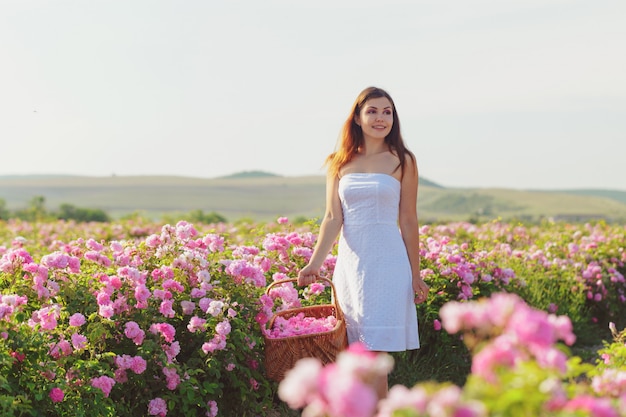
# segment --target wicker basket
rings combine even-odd
[[[292,368],[298,360],[307,357],[313,357],[318,359],[324,364],[333,362],[339,352],[346,348],[348,344],[345,319],[336,299],[334,286],[330,280],[320,277],[319,279],[328,283],[332,291],[332,304],[302,307],[278,312],[268,321],[268,329],[272,328],[275,318],[281,316],[287,319],[303,312],[306,317],[322,318],[334,315],[337,320],[336,328],[326,332],[279,338],[270,338],[264,335],[265,347],[265,362],[266,374],[268,378],[279,382],[283,379],[286,372]],[[289,282],[296,282],[296,277],[271,283],[266,290],[267,295],[273,286]]]

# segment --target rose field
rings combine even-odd
[[[209,224],[164,224],[135,217],[110,223],[0,221],[0,415],[5,416],[308,416],[362,417],[377,416],[626,416],[626,276],[625,226],[600,222],[592,224],[543,223],[535,226],[494,221],[482,224],[458,223],[425,225],[420,228],[421,274],[431,290],[427,302],[417,306],[421,346],[420,350],[374,356],[355,343],[339,355],[336,362],[325,366],[313,359],[300,360],[280,384],[265,377],[264,347],[266,338],[327,331],[335,325],[331,317],[312,321],[300,316],[278,322],[278,327],[266,328],[273,313],[291,308],[330,302],[330,289],[320,282],[302,289],[286,282],[266,291],[270,283],[295,276],[311,255],[318,230],[316,222],[295,224],[282,217],[271,223],[240,222]],[[378,401],[372,380],[389,372],[389,396]],[[323,274],[330,278],[335,262],[334,251],[324,263]]]

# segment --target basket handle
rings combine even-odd
[[[332,300],[332,304],[334,305],[337,316],[337,319],[344,320],[343,312],[340,307],[337,300],[336,294],[336,290],[334,285],[330,279],[324,277],[318,276],[317,280],[325,281],[330,286],[331,290]],[[290,282],[297,282],[298,278],[289,278],[283,280],[275,281],[269,284],[266,289],[265,294],[268,295],[270,291],[274,286]]]

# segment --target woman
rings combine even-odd
[[[338,301],[346,317],[349,343],[362,342],[371,351],[386,352],[401,351],[419,348],[418,326],[414,303],[424,302],[429,288],[420,277],[419,234],[416,208],[418,185],[418,171],[414,155],[404,147],[397,113],[392,98],[383,89],[368,87],[358,96],[344,125],[339,140],[338,149],[327,158],[326,209],[315,248],[309,263],[298,274],[298,285],[308,285],[319,276],[320,268],[341,232],[333,278]],[[386,396],[387,384],[386,378],[377,388],[380,397]]]

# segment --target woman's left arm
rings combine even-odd
[[[407,251],[412,272],[412,284],[415,295],[415,303],[425,302],[429,288],[422,279],[420,273],[419,231],[417,211],[418,177],[418,167],[413,157],[407,157],[404,166],[403,174],[401,182],[401,188],[399,212],[399,225],[404,243]]]

